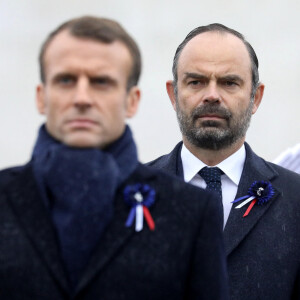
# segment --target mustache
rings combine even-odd
[[[205,104],[200,106],[199,106],[193,110],[192,115],[191,115],[194,121],[195,120],[206,115],[211,114],[212,114],[225,119],[227,120],[231,118],[232,115],[231,112],[227,109],[223,107],[222,107],[218,104]]]

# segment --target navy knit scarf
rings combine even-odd
[[[115,142],[104,150],[94,149],[71,148],[55,140],[48,134],[44,124],[40,129],[38,137],[33,153],[33,165],[35,175],[46,205],[49,209],[58,238],[62,259],[69,277],[71,286],[74,289],[92,252],[113,215],[113,202],[116,190],[125,179],[133,172],[137,165],[137,153],[130,129],[126,127],[124,134]]]

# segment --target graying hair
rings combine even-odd
[[[190,32],[177,48],[173,61],[173,65],[172,69],[173,75],[173,81],[174,91],[177,95],[177,89],[178,73],[177,75],[178,67],[178,61],[181,53],[186,45],[191,39],[200,34],[206,32],[213,32],[228,33],[233,35],[239,38],[244,44],[249,54],[251,62],[252,81],[251,98],[253,98],[259,84],[259,74],[258,70],[259,64],[258,59],[254,50],[250,43],[246,41],[243,35],[235,30],[234,30],[223,25],[218,23],[214,23],[206,26],[201,26],[194,29]]]

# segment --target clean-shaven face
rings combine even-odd
[[[38,86],[37,91],[37,105],[40,112],[46,115],[46,129],[56,140],[73,147],[92,147],[103,148],[120,137],[125,129],[125,118],[133,116],[133,106],[137,91],[135,87],[128,91],[127,82],[131,69],[132,61],[129,51],[122,43],[118,41],[108,44],[97,41],[74,37],[66,30],[58,34],[50,43],[45,53],[45,83]]]

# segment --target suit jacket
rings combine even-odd
[[[263,205],[255,205],[247,217],[242,217],[248,205],[238,209],[233,208],[238,204],[233,205],[224,230],[224,241],[227,258],[230,293],[230,300],[255,300],[259,299],[270,300],[300,299],[300,175],[268,162],[257,156],[251,149],[249,145],[245,142],[246,158],[236,197],[237,198],[248,194],[248,190],[254,181],[269,181],[275,190],[275,195],[270,201]],[[152,161],[147,165],[166,171],[171,174],[179,176],[183,179],[182,163],[180,154],[183,143],[179,143],[171,153]]]
[[[93,253],[75,291],[70,295],[68,284],[60,257],[56,234],[52,225],[49,212],[44,205],[33,175],[32,164],[30,163],[23,167],[0,171],[0,299],[16,300],[21,299],[39,300],[82,299],[89,300],[104,299],[113,300],[156,299],[228,299],[228,291],[226,273],[226,266],[220,221],[215,212],[215,199],[208,193],[161,172],[140,165],[117,192],[114,205],[114,216]],[[154,231],[150,231],[145,223],[142,232],[135,232],[134,226],[129,228],[124,226],[130,209],[124,202],[123,191],[125,186],[136,183],[149,184],[156,192],[156,200],[150,211],[156,226]]]

